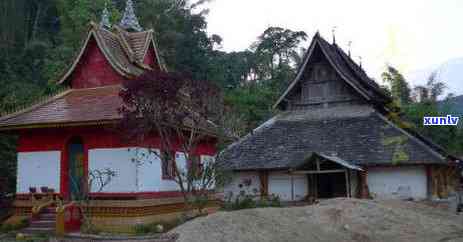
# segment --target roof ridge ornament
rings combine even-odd
[[[354,42],[350,41],[348,43],[348,56],[351,57],[351,53],[352,43]]]
[[[137,31],[141,31],[143,30],[140,24],[139,23],[137,16],[136,17],[135,12],[132,0],[127,0],[125,9],[123,17],[119,25],[124,29],[126,30],[130,30],[131,29]]]
[[[333,44],[336,45],[336,35],[335,37],[336,34],[336,30],[337,26],[333,26],[332,28],[332,32]]]
[[[111,28],[111,24],[109,16],[108,5],[107,7],[107,3],[106,1],[105,6],[102,13],[101,19],[100,26],[103,27],[110,29]]]

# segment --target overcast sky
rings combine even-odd
[[[378,78],[386,63],[391,63],[405,73],[429,67],[453,58],[463,57],[463,0],[339,0],[335,1],[323,0],[214,0],[209,6],[210,12],[208,18],[208,30],[210,34],[214,33],[224,37],[223,48],[227,51],[237,51],[246,49],[268,26],[278,26],[295,30],[304,30],[311,38],[318,29],[327,40],[331,41],[331,31],[333,26],[337,26],[336,33],[337,44],[347,50],[347,43],[352,40],[352,51],[354,60],[358,61],[358,56],[362,56],[363,65],[371,77]]]

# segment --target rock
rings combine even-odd
[[[16,236],[16,240],[24,240],[26,236],[22,233],[18,233]]]
[[[351,227],[347,224],[346,224],[342,227],[346,230],[349,230],[350,228]]]
[[[157,233],[161,233],[164,232],[164,226],[160,224],[156,225],[155,229]]]

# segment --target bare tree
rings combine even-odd
[[[447,85],[443,82],[438,80],[438,73],[436,72],[432,72],[428,78],[426,85],[419,85],[414,88],[414,90],[417,101],[421,102],[425,102],[427,101],[432,102],[436,102],[440,96],[442,96],[447,88]]]
[[[83,229],[86,231],[94,231],[94,226],[91,205],[92,197],[91,192],[101,192],[109,185],[111,181],[116,175],[114,171],[108,168],[101,170],[97,170],[97,169],[89,171],[88,176],[87,183],[82,186],[76,186],[77,190],[76,195],[74,199],[75,205],[81,210],[83,218]],[[75,183],[79,183],[82,181],[76,181],[71,178],[70,182]]]
[[[219,88],[206,81],[200,81],[175,73],[170,73],[159,71],[149,71],[136,79],[125,83],[125,87],[121,94],[124,104],[120,111],[123,115],[122,126],[124,130],[131,130],[127,134],[130,140],[134,140],[148,150],[148,154],[154,154],[163,164],[166,172],[171,172],[171,179],[177,183],[187,208],[195,206],[201,211],[209,199],[210,192],[216,185],[220,185],[225,175],[224,169],[217,163],[211,160],[207,161],[201,161],[198,149],[200,144],[216,144],[223,136],[223,132],[219,123],[222,110],[221,94]],[[175,151],[183,152],[185,158],[186,166],[181,166],[175,159]],[[152,137],[159,137],[159,142],[153,142]],[[136,162],[140,162],[139,158]]]

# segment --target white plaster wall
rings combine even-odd
[[[101,192],[111,192],[115,193],[122,192],[138,192],[136,175],[137,175],[136,163],[132,161],[136,154],[135,149],[131,148],[112,148],[110,149],[91,149],[88,153],[88,162],[89,172],[96,170],[104,171],[105,169],[109,169],[115,172],[115,177],[112,178],[110,182]],[[96,184],[92,184],[92,192],[98,192],[99,188]]]
[[[169,191],[174,191],[179,190],[179,186],[175,181],[171,180],[166,180],[162,179],[162,170],[161,161],[158,155],[151,153],[150,155],[147,149],[139,149],[139,153],[138,155],[141,159],[140,165],[138,168],[138,174],[139,192],[146,192]],[[176,163],[180,171],[186,168],[186,161],[185,157],[183,153],[177,152],[176,155]],[[155,152],[159,152],[159,150],[154,150]]]
[[[224,186],[224,194],[226,198],[234,198],[243,192],[247,195],[254,195],[259,196],[261,191],[260,190],[260,181],[259,176],[257,172],[237,172],[233,174],[230,182]],[[252,180],[250,186],[245,186],[244,181],[248,179]]]
[[[58,193],[60,190],[60,159],[61,151],[48,151],[44,152],[18,152],[17,179],[17,193],[29,193],[29,187],[35,187],[39,190],[41,186],[46,186],[55,189]]]
[[[162,172],[161,161],[158,155],[160,150],[151,150],[152,152],[145,148],[130,147],[132,148],[102,149],[94,149],[89,151],[89,170],[97,169],[102,170],[108,168],[116,172],[116,175],[102,192],[150,192],[173,191],[179,190],[179,186],[174,180],[162,179]],[[185,155],[180,152],[176,152],[176,162],[180,171],[186,170],[186,162]],[[210,158],[203,159],[210,161]],[[94,188],[92,191],[96,192]]]
[[[427,197],[427,178],[425,168],[424,166],[417,166],[405,167],[400,167],[368,168],[368,174],[367,181],[371,195],[376,198],[395,199],[407,199],[405,198],[424,199]]]
[[[306,175],[293,175],[285,173],[277,172],[273,172],[269,174],[269,195],[275,195],[279,196],[282,201],[294,201],[303,200],[308,193],[308,181]],[[294,186],[294,191],[293,188],[293,184]]]

